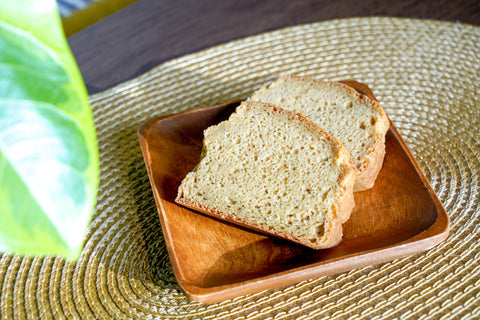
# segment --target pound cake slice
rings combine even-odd
[[[342,235],[342,223],[348,219],[354,206],[353,189],[355,170],[348,152],[340,142],[310,121],[302,116],[275,106],[259,102],[242,102],[229,119],[204,130],[204,144],[200,162],[184,179],[179,188],[176,202],[197,211],[265,233],[296,242],[315,249],[332,247],[340,242]]]
[[[289,110],[300,113],[337,138],[347,148],[356,167],[357,173],[354,191],[362,191],[372,187],[382,166],[385,153],[385,136],[389,126],[389,121],[385,112],[378,102],[371,99],[365,95],[360,94],[352,88],[344,84],[336,82],[329,82],[309,77],[303,77],[291,75],[281,77],[274,83],[263,87],[253,93],[249,100],[270,103]]]

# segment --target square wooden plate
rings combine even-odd
[[[187,173],[192,170],[199,160],[204,129],[225,119],[234,111],[238,103],[229,103],[192,110],[167,117],[151,119],[139,129],[138,136],[157,205],[166,243],[175,275],[180,287],[190,299],[206,303],[212,303],[268,289],[292,284],[324,275],[331,275],[373,264],[380,263],[424,251],[447,238],[449,231],[449,217],[398,132],[392,123],[386,137],[386,154],[383,167],[372,189],[354,194],[356,206],[350,218],[344,225],[343,240],[337,247],[324,250],[313,250],[285,241],[260,234],[204,215],[178,205],[174,201],[179,185]],[[363,93],[373,96],[367,86],[354,82],[345,82]]]

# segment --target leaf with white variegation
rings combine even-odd
[[[95,205],[98,182],[98,154],[94,124],[86,90],[82,79],[64,36],[55,0],[17,0],[1,2],[0,7],[0,251],[31,255],[58,255],[75,261],[81,253],[85,233]]]

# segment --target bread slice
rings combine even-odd
[[[184,179],[179,188],[176,202],[192,209],[256,230],[293,241],[317,249],[335,246],[340,242],[342,235],[342,223],[348,219],[354,206],[353,189],[355,170],[348,151],[336,139],[302,116],[265,103],[255,102],[242,102],[229,119],[204,131],[204,144],[200,162]]]
[[[308,77],[290,75],[281,77],[273,84],[265,86],[253,93],[249,100],[270,103],[289,110],[303,114],[317,125],[330,133],[346,146],[356,167],[357,174],[354,191],[362,191],[372,187],[382,166],[385,153],[385,136],[389,126],[389,121],[385,112],[378,102],[360,94],[352,88],[341,83],[324,81]]]

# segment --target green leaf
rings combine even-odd
[[[57,255],[73,260],[78,259],[82,249],[85,233],[95,205],[99,175],[99,162],[95,130],[87,92],[77,66],[64,36],[55,0],[17,0],[0,2],[0,251],[31,255]]]

